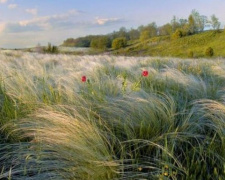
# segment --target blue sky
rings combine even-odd
[[[0,47],[9,48],[34,47],[39,43],[44,46],[49,42],[56,45],[60,44],[66,39],[70,37],[74,38],[91,34],[104,34],[112,32],[119,29],[121,27],[132,28],[136,28],[141,25],[145,25],[154,21],[159,26],[171,21],[174,14],[179,18],[187,18],[192,9],[196,9],[201,15],[205,15],[209,17],[214,14],[218,17],[223,27],[225,23],[225,15],[224,10],[225,4],[225,0],[88,0],[7,0],[0,0]]]

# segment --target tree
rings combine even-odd
[[[136,29],[132,29],[128,32],[129,36],[129,39],[132,40],[138,39],[140,36],[140,32]]]
[[[53,45],[52,47],[51,43],[48,43],[48,44],[47,48],[43,48],[43,51],[47,53],[58,53],[59,51],[58,47]]]
[[[91,42],[91,45],[90,46],[95,49],[107,50],[105,49],[110,48],[111,44],[111,43],[110,39],[106,36],[100,36],[93,38]]]
[[[180,28],[184,28],[184,27],[188,22],[188,20],[186,19],[179,19]]]
[[[179,27],[180,29],[180,25],[176,16],[173,16],[173,19],[171,20],[172,32],[175,32]]]
[[[98,49],[98,41],[100,41],[96,38],[94,39],[92,39],[90,46],[95,49]]]
[[[160,27],[159,28],[159,35],[168,35],[172,34],[172,28],[171,24],[168,23],[164,25]]]
[[[157,26],[155,22],[153,22],[149,24],[144,28],[144,30],[148,30],[151,38],[152,37],[153,37],[157,35]]]
[[[190,34],[194,34],[196,31],[196,26],[195,21],[193,15],[190,15],[188,19],[188,30]]]
[[[211,20],[212,26],[214,30],[217,29],[217,31],[220,27],[221,23],[219,22],[217,17],[213,14],[211,17]]]
[[[129,38],[129,34],[128,36],[127,29],[125,27],[121,27],[117,34],[118,37],[125,37],[128,41]]]
[[[201,17],[202,24],[202,28],[201,31],[203,31],[207,22],[208,22],[208,20],[207,16],[203,15],[199,16]]]
[[[204,29],[205,24],[206,20],[205,19],[206,16],[201,16],[197,10],[193,9],[191,13],[192,16],[195,22],[195,32],[199,31],[203,31]]]
[[[112,41],[112,48],[114,49],[118,49],[122,48],[126,46],[127,42],[125,37],[119,37],[121,38],[117,38]]]
[[[140,41],[145,41],[145,40],[150,38],[151,37],[150,34],[149,30],[145,30],[141,32],[140,37]]]

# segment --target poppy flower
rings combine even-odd
[[[148,76],[148,70],[147,72],[146,70],[142,72],[143,77],[144,76]]]
[[[86,82],[87,78],[86,80],[86,76],[82,76],[81,80],[83,81],[81,82]]]

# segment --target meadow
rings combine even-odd
[[[153,179],[170,180],[183,179],[187,180],[204,179],[223,180],[225,176],[225,59],[188,59],[153,57],[132,57],[97,55],[99,56],[77,56],[58,54],[47,54],[29,53],[17,51],[0,51],[0,179],[55,179],[103,180],[110,179]]]

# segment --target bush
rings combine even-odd
[[[51,43],[48,43],[48,46],[45,48],[43,48],[43,52],[48,53],[58,53],[59,52],[58,47],[53,45],[52,47]]]
[[[194,55],[193,51],[189,50],[191,51],[188,51],[188,56],[189,58],[193,58],[194,56]]]
[[[209,47],[208,47],[205,52],[205,55],[209,57],[212,57],[214,54],[213,48]]]
[[[118,38],[117,38],[113,40],[112,44],[112,48],[115,49],[119,49],[125,47],[127,44],[126,38],[122,37]]]
[[[181,29],[177,29],[174,33],[173,32],[172,39],[178,39],[182,37],[183,35],[183,33]]]

